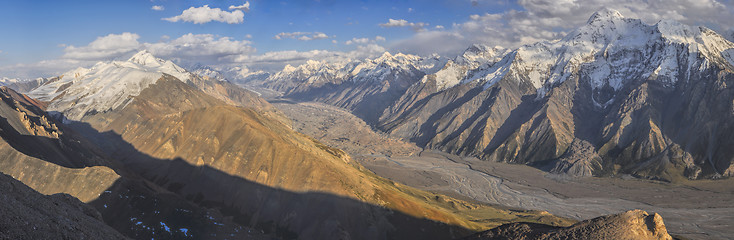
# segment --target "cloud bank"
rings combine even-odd
[[[493,46],[502,46],[508,48],[515,48],[522,45],[539,41],[559,39],[572,30],[584,24],[593,13],[603,8],[609,8],[617,10],[622,13],[625,17],[641,19],[648,24],[653,24],[662,19],[673,19],[689,25],[705,25],[723,34],[734,30],[734,1],[700,0],[651,0],[647,1],[629,0],[559,0],[555,1],[543,0],[520,0],[516,3],[523,9],[519,10],[510,10],[499,13],[490,13],[470,15],[465,21],[441,28],[416,33],[410,38],[393,43],[390,49],[396,51],[406,51],[411,53],[425,55],[435,52],[447,55],[457,54],[461,50],[474,43],[481,43]],[[410,26],[407,21],[390,19],[384,26]],[[471,1],[476,5],[481,1]]]

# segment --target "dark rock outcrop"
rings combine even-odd
[[[99,212],[75,198],[67,194],[56,194],[48,196],[39,193],[8,175],[0,173],[0,221],[0,239],[128,239],[104,223]]]
[[[555,227],[541,224],[523,223],[515,223],[503,225],[493,229],[464,238],[466,240],[488,240],[511,239],[520,240],[524,239],[545,240],[556,239],[621,240],[627,239],[632,240],[668,240],[673,239],[668,233],[661,216],[655,213],[651,214],[641,210],[632,210],[622,213],[609,216],[604,216],[580,222],[568,227]]]

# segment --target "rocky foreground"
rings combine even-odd
[[[111,227],[105,224],[100,213],[90,206],[67,194],[43,195],[8,175],[0,173],[0,217],[0,239],[127,239]]]
[[[528,223],[513,223],[500,226],[491,230],[479,233],[466,238],[466,240],[520,239],[590,239],[673,239],[668,233],[664,224],[661,216],[656,213],[650,214],[641,210],[633,210],[622,213],[609,216],[604,216],[580,222],[568,227],[557,227],[540,224]]]

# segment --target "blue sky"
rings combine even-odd
[[[389,41],[409,37],[414,33],[405,29],[380,27],[378,24],[387,22],[389,18],[428,23],[430,27],[438,25],[449,26],[453,23],[464,21],[472,14],[482,14],[488,12],[502,12],[512,4],[486,3],[472,5],[470,1],[337,1],[333,0],[311,1],[255,1],[249,1],[251,10],[245,13],[244,20],[241,24],[230,24],[219,22],[196,24],[188,22],[168,22],[160,19],[178,15],[185,9],[206,5],[224,10],[233,5],[243,5],[245,1],[46,1],[12,1],[0,8],[0,28],[6,37],[0,39],[0,49],[3,53],[2,63],[28,63],[63,55],[64,45],[83,46],[100,36],[125,32],[138,33],[141,42],[158,42],[163,36],[176,37],[189,33],[198,34],[211,34],[230,37],[239,40],[249,40],[258,52],[285,50],[303,50],[322,49],[347,50],[352,47],[341,44],[335,44],[331,41],[344,42],[353,38],[373,38],[381,35]],[[274,36],[282,32],[323,32],[331,38],[309,41],[301,41],[293,39],[275,40]],[[164,11],[153,11],[151,6],[163,6]]]
[[[348,1],[326,0],[278,1],[255,0],[191,1],[160,0],[147,1],[36,1],[6,0],[0,10],[0,68],[0,77],[36,77],[59,73],[77,66],[87,66],[102,60],[123,59],[142,49],[147,49],[157,56],[184,62],[199,62],[210,65],[241,66],[256,69],[279,69],[285,64],[297,64],[308,59],[331,61],[370,57],[389,51],[398,51],[421,55],[436,53],[450,57],[474,43],[511,48],[537,41],[558,39],[567,32],[583,24],[593,12],[605,7],[616,9],[627,17],[639,18],[651,25],[664,17],[695,25],[703,25],[725,34],[731,34],[734,15],[732,0],[672,0],[668,1],[560,0],[446,0]]]

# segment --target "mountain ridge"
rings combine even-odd
[[[323,102],[348,109],[379,129],[392,135],[413,141],[424,147],[488,160],[527,164],[565,174],[582,175],[607,176],[625,174],[668,181],[733,175],[731,160],[722,148],[706,149],[695,141],[712,142],[709,138],[728,139],[725,133],[716,134],[710,126],[718,125],[730,132],[724,117],[711,115],[715,112],[728,113],[726,103],[731,101],[727,85],[734,67],[734,44],[707,28],[688,26],[672,20],[662,20],[652,25],[623,16],[616,10],[604,9],[593,14],[585,24],[558,40],[533,43],[510,51],[472,45],[465,53],[484,52],[471,63],[455,58],[436,70],[400,77],[403,84],[386,95],[385,89],[376,91],[368,86],[356,86],[348,81],[336,82],[326,87],[299,87],[300,94],[286,91],[285,97]],[[579,161],[579,169],[561,155],[569,151],[574,142],[592,149],[576,153],[590,154],[589,161]],[[353,92],[380,93],[380,101]],[[704,109],[694,109],[691,104],[703,104]],[[707,124],[702,114],[713,120]],[[390,81],[382,81],[384,86],[393,85]],[[674,108],[665,102],[678,104]],[[706,136],[694,136],[702,131]],[[707,87],[698,83],[712,83]]]

